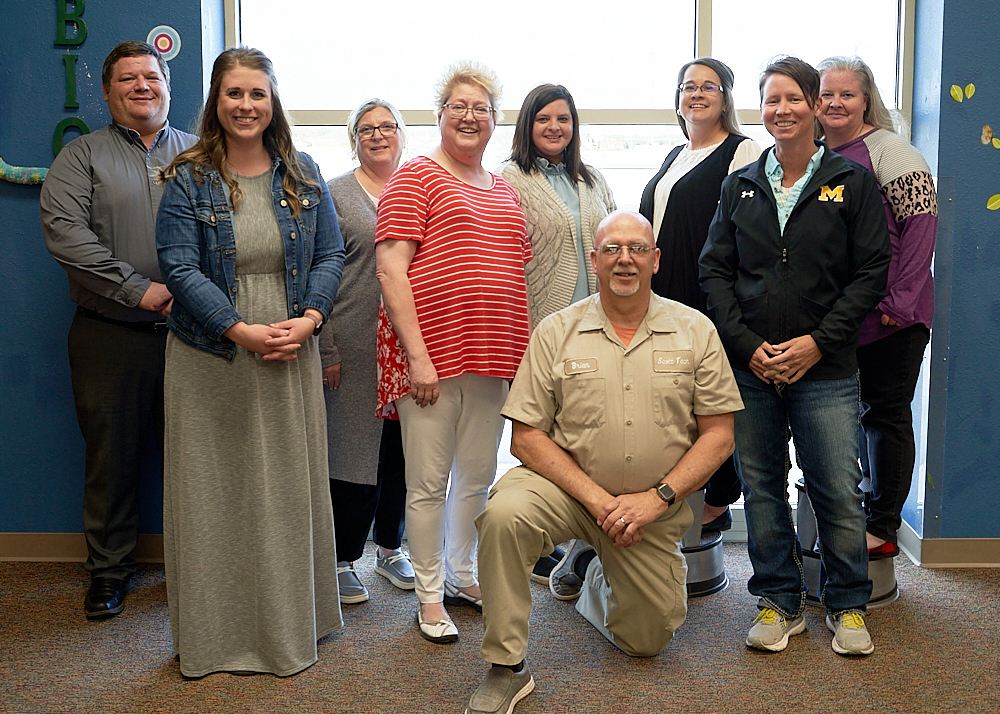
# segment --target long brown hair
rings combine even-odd
[[[537,115],[548,104],[561,99],[566,101],[569,107],[573,125],[573,137],[563,152],[563,158],[568,176],[575,183],[581,177],[589,187],[593,187],[594,180],[590,172],[583,163],[581,156],[581,144],[578,114],[572,95],[563,85],[543,84],[532,89],[526,97],[518,116],[509,160],[513,161],[526,174],[539,170],[536,163],[538,155],[532,137],[534,123]]]
[[[317,182],[304,175],[292,140],[290,124],[281,104],[272,63],[262,51],[253,48],[235,47],[226,50],[217,57],[213,66],[210,88],[199,119],[199,140],[195,145],[178,155],[162,173],[164,179],[173,178],[179,165],[189,163],[194,165],[194,177],[199,183],[204,181],[204,167],[212,167],[230,187],[233,210],[237,210],[242,196],[236,177],[227,168],[225,135],[218,118],[218,105],[223,76],[230,70],[240,67],[264,72],[269,78],[273,113],[271,123],[265,128],[262,139],[264,146],[272,157],[278,156],[285,165],[283,187],[293,216],[298,217],[301,207],[297,188],[306,185],[319,188]]]

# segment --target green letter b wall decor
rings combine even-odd
[[[81,45],[87,37],[87,27],[85,22],[82,18],[85,8],[85,0],[57,0],[57,36],[54,44],[65,46]],[[67,32],[71,25],[74,29],[74,36],[68,36]],[[74,10],[70,12],[67,8],[68,2],[72,2]]]

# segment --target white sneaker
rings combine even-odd
[[[835,617],[827,615],[826,624],[829,630],[834,633],[832,648],[837,654],[852,656],[865,656],[874,652],[874,645],[867,630],[864,613],[853,611],[847,611]]]
[[[789,637],[803,632],[807,629],[803,615],[788,619],[783,614],[772,608],[763,608],[756,617],[746,639],[745,645],[757,649],[776,652],[784,650],[787,646]]]

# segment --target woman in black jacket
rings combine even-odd
[[[817,520],[821,558],[827,574],[819,595],[827,610],[827,626],[835,635],[831,646],[838,654],[865,655],[875,650],[863,619],[870,593],[858,455],[859,391],[855,353],[861,321],[884,295],[890,252],[885,216],[876,182],[863,168],[812,140],[818,105],[819,76],[814,68],[797,58],[786,57],[771,63],[761,76],[761,117],[777,143],[755,163],[732,174],[723,184],[721,200],[700,259],[700,278],[711,316],[726,346],[746,408],[736,415],[737,463],[743,480],[750,555],[754,570],[748,590],[759,597],[759,613],[746,639],[747,646],[772,651],[784,650],[790,636],[804,631],[805,590],[800,551],[787,501],[787,424],[795,435],[796,451]]]

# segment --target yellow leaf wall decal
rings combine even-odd
[[[994,148],[999,149],[1000,149],[1000,139],[996,138],[993,138],[992,141]]]
[[[1000,193],[992,196],[988,199],[987,206],[988,210],[996,210],[1000,209]]]
[[[975,85],[971,83],[966,86],[965,90],[965,94],[966,98],[972,98],[976,90]]]
[[[950,89],[950,94],[954,100],[961,103],[963,100],[963,93],[961,88],[957,85],[952,85]]]

